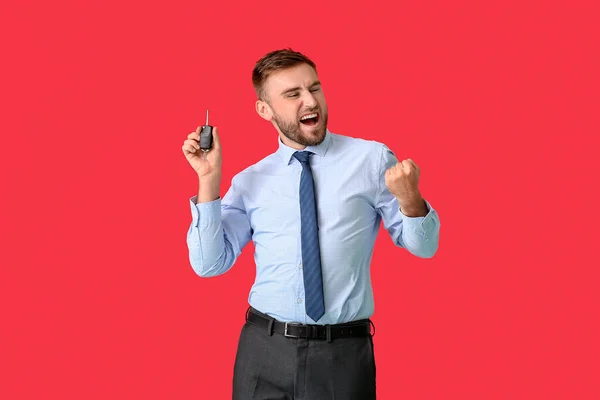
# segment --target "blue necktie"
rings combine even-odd
[[[319,243],[317,217],[313,178],[308,158],[313,153],[305,152],[294,152],[294,157],[300,162],[303,168],[300,181],[300,188],[299,192],[301,216],[301,234],[303,273],[306,299],[305,304],[306,313],[312,320],[317,321],[323,316],[325,311],[323,289]]]

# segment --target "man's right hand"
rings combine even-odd
[[[200,149],[199,142],[201,127],[198,127],[195,132],[189,134],[182,147],[183,152],[186,158],[199,177],[199,190],[196,202],[198,203],[214,201],[219,197],[221,174],[221,166],[222,162],[221,149],[217,128],[218,127],[214,127],[212,133],[213,137],[212,148],[206,154]]]
[[[213,141],[211,150],[205,154],[200,148],[199,141],[201,128],[200,126],[194,131],[189,134],[182,147],[183,152],[186,158],[199,177],[203,181],[210,181],[215,180],[220,181],[221,173],[221,166],[222,162],[221,149],[217,127],[212,128]]]

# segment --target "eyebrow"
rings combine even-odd
[[[280,94],[283,95],[302,89],[300,88],[302,87],[297,87],[299,86],[287,89]],[[315,81],[308,87],[311,88],[315,86],[320,85],[321,85],[321,82],[319,81]]]

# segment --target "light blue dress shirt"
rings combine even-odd
[[[427,201],[428,213],[423,217],[407,217],[400,211],[398,201],[385,186],[385,171],[397,163],[398,159],[386,145],[375,141],[345,136],[327,131],[325,140],[319,146],[310,146],[305,149],[315,153],[310,159],[314,182],[317,206],[325,306],[325,314],[317,324],[332,324],[372,317],[374,305],[370,273],[370,262],[381,221],[394,243],[417,257],[430,258],[437,252],[440,223],[437,213]],[[279,149],[234,176],[229,189],[222,199],[196,204],[197,195],[190,198],[192,219],[187,235],[190,264],[200,277],[213,277],[227,272],[233,265],[247,243],[252,239],[255,249],[256,279],[250,290],[248,301],[251,306],[281,321],[314,324],[313,320],[306,315],[303,278],[300,224],[299,184],[303,166],[292,155],[296,150],[287,146],[278,137]]]

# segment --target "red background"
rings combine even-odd
[[[330,111],[331,131],[385,142],[401,158],[412,158],[422,167],[421,190],[441,215],[440,250],[432,260],[420,260],[393,246],[384,230],[378,239],[372,266],[376,302],[375,339],[379,399],[600,399],[599,310],[597,157],[599,44],[597,19],[599,8],[591,3],[454,1],[450,2],[370,2],[366,5],[272,2],[101,2],[23,2],[2,6],[2,115],[0,212],[2,324],[0,346],[0,396],[4,399],[63,398],[230,399],[233,360],[254,270],[251,243],[228,274],[210,280],[197,277],[189,265],[185,237],[191,218],[188,200],[197,190],[197,180],[181,151],[182,141],[204,120],[205,110],[211,109],[211,123],[219,127],[224,153],[223,195],[233,175],[276,149],[276,131],[256,114],[250,76],[255,61],[269,50],[290,46],[316,60]]]

